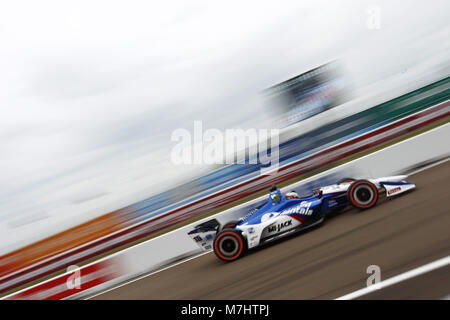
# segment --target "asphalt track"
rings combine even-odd
[[[213,253],[207,254],[96,296],[94,299],[333,299],[365,287],[368,276],[367,267],[375,264],[381,268],[381,281],[443,257],[450,255],[450,161],[446,162],[411,176],[408,180],[418,183],[415,190],[398,197],[389,199],[382,197],[374,208],[364,211],[349,209],[328,219],[323,226],[274,243],[267,247],[251,251],[247,255],[232,263],[225,263],[217,259]],[[450,267],[445,267],[386,288],[380,289],[359,299],[442,299],[450,294]]]

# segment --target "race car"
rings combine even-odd
[[[336,211],[350,205],[360,210],[367,210],[376,205],[380,193],[385,191],[387,197],[395,196],[415,188],[415,183],[404,181],[408,176],[402,175],[371,179],[356,180],[351,178],[344,178],[336,184],[330,185],[312,190],[311,194],[306,196],[298,196],[294,191],[283,195],[275,185],[271,188],[267,202],[255,210],[250,214],[235,221],[230,221],[222,225],[214,218],[197,226],[187,234],[205,251],[213,250],[219,259],[229,262],[238,259],[248,250],[314,226],[322,223],[329,212]]]

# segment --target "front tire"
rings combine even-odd
[[[362,210],[371,208],[371,207],[375,206],[378,200],[378,189],[374,184],[369,181],[365,180],[357,180],[351,184],[347,191],[347,196],[350,203],[355,207]]]
[[[242,256],[245,251],[245,240],[241,234],[237,231],[233,229],[225,229],[218,233],[214,241],[214,251],[217,257],[222,260],[228,262],[233,261],[237,259]]]

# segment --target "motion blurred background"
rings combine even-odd
[[[312,89],[319,104],[313,106],[312,115],[343,102],[375,98],[382,102],[447,77],[450,73],[449,2],[444,0],[422,1],[282,1],[230,1],[222,2],[200,1],[168,1],[156,3],[145,1],[18,1],[0,2],[0,203],[0,254],[7,253],[110,212],[149,198],[160,207],[168,204],[168,198],[179,200],[197,191],[195,180],[218,169],[220,165],[175,165],[170,157],[175,142],[171,141],[171,133],[180,127],[191,131],[195,120],[202,120],[205,129],[250,128],[288,128],[302,120],[302,97],[280,103],[270,90],[276,85],[329,63],[340,66],[338,72],[319,81],[321,85],[301,91],[311,95]],[[334,91],[331,99],[326,93],[330,88]]]

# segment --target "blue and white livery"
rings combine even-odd
[[[366,210],[376,205],[380,193],[385,191],[387,197],[395,196],[415,188],[415,183],[404,181],[408,177],[403,175],[363,180],[357,180],[350,178],[343,179],[336,184],[314,189],[310,195],[300,197],[294,192],[283,195],[278,188],[272,186],[267,202],[255,210],[249,215],[238,220],[220,225],[215,218],[197,226],[187,234],[205,251],[213,249],[217,257],[225,261],[232,261],[237,259],[248,250],[269,242],[322,223],[329,212],[340,210],[349,204],[361,210]]]

